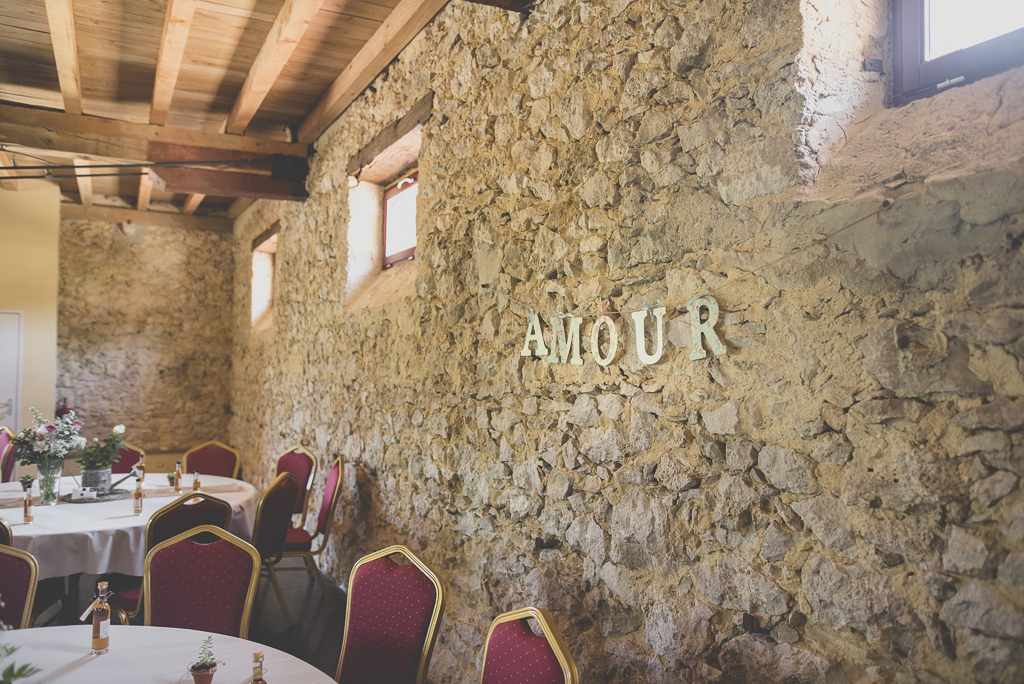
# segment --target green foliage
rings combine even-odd
[[[199,659],[190,667],[194,670],[201,671],[213,669],[217,664],[225,665],[224,661],[217,660],[212,651],[212,635],[209,635],[202,644]]]
[[[4,668],[4,664],[19,648],[2,643],[0,640],[0,684],[11,684],[20,679],[25,679],[39,672],[40,669],[32,665],[27,664],[18,666],[14,663],[9,663]],[[4,632],[10,627],[0,621],[0,639]],[[2,601],[0,601],[0,606],[3,606]]]
[[[78,459],[82,469],[93,470],[100,470],[110,467],[111,462],[119,460],[120,456],[118,449],[124,446],[124,442],[121,436],[125,428],[119,425],[115,427],[111,436],[102,441],[94,438],[92,443],[83,449]]]

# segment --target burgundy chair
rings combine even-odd
[[[576,666],[560,632],[548,613],[542,609],[531,607],[500,614],[491,624],[485,643],[484,660],[480,684],[516,684],[527,681],[533,684],[578,684],[579,678]],[[530,618],[536,620],[543,634],[535,634],[529,623]]]
[[[216,526],[202,525],[156,545],[146,556],[144,580],[145,625],[180,628],[247,638],[252,605],[258,581],[260,566],[259,555],[251,545]],[[199,537],[215,539],[208,543],[198,542]]]
[[[359,684],[367,682],[378,684],[424,684],[439,624],[444,611],[445,593],[443,585],[434,572],[406,547],[394,545],[364,557],[353,566],[350,577],[344,638],[335,680],[345,684]],[[400,565],[390,558],[396,553],[402,556],[409,562]]]
[[[13,432],[8,428],[4,426],[0,426],[0,482],[7,482],[11,481],[14,473],[16,461],[14,457],[16,447],[10,445],[14,436]]]
[[[146,546],[147,552],[160,543],[196,527],[210,525],[227,530],[232,517],[231,504],[201,491],[184,495],[155,512],[146,525]],[[122,624],[128,624],[128,618],[136,617],[142,606],[142,578],[114,575],[106,577],[111,589],[108,600],[112,608],[119,613]]]
[[[262,565],[267,569],[283,614],[288,625],[292,623],[274,568],[283,556],[284,548],[291,522],[296,499],[303,486],[292,473],[282,473],[263,491],[258,502],[252,537],[252,544],[257,550],[262,561]]]
[[[324,494],[319,511],[315,533],[312,535],[302,527],[288,530],[283,557],[303,557],[304,567],[281,567],[278,571],[306,571],[315,577],[331,611],[335,609],[318,566],[315,561],[316,556],[321,555],[326,547],[332,524],[335,510],[341,491],[341,459],[339,458],[332,464],[326,480]],[[313,540],[320,536],[320,543],[316,550],[312,549]]]
[[[130,473],[136,464],[145,457],[144,451],[137,447],[126,444],[118,449],[119,459],[111,462],[111,469],[113,474],[125,474]]]
[[[0,597],[3,603],[0,607],[0,621],[16,629],[30,627],[32,622],[32,610],[35,597],[39,570],[37,561],[30,553],[8,546],[0,546]]]
[[[301,445],[297,445],[278,457],[276,476],[288,472],[293,474],[303,486],[296,500],[293,514],[301,515],[299,527],[304,526],[306,518],[306,506],[309,490],[312,485],[317,469],[318,461],[317,457]]]
[[[238,474],[240,460],[238,452],[217,441],[211,441],[188,450],[183,457],[183,465],[185,472],[191,473],[197,470],[203,475],[207,474],[235,479]]]
[[[5,546],[12,546],[13,533],[8,523],[4,520],[0,518],[0,545]]]

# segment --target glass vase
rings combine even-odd
[[[57,505],[60,492],[60,480],[62,472],[62,460],[54,464],[41,464],[37,465],[40,496],[40,501],[41,505]]]

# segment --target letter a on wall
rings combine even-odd
[[[713,297],[708,295],[692,299],[688,304],[691,326],[691,342],[693,349],[690,356],[691,361],[705,358],[706,354],[701,341],[702,336],[706,337],[711,350],[716,356],[725,355],[727,351],[717,336],[713,328],[719,317],[719,308],[717,302]],[[708,318],[707,322],[701,322],[700,311],[701,307],[706,307],[708,311]]]
[[[536,342],[536,355],[542,357],[548,355],[548,350],[543,339],[541,325],[539,316],[532,312],[530,313],[527,333],[521,353],[521,356],[530,356],[535,354],[530,349],[530,342]]]

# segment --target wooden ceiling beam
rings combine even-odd
[[[230,134],[242,134],[274,84],[313,19],[323,0],[286,0],[280,11],[247,76],[227,120],[226,132]]]
[[[46,12],[61,92],[63,97],[65,111],[69,114],[76,115],[82,114],[82,92],[74,17],[73,0],[45,0]]]
[[[188,196],[181,212],[186,215],[192,215],[207,195],[199,193],[193,193]]]
[[[495,7],[506,10],[513,11],[523,14],[529,14],[532,8],[535,4],[537,0],[466,0],[473,4],[478,4]]]
[[[284,200],[304,200],[308,198],[304,183],[291,180],[278,180],[269,176],[227,172],[204,169],[177,167],[163,167],[152,169],[149,174],[157,188],[167,192],[191,194],[207,194],[220,197],[245,197]]]
[[[169,0],[167,5],[156,70],[150,115],[150,124],[165,125],[169,111],[196,5],[197,0]]]
[[[140,176],[140,182],[137,200],[137,210],[141,212],[148,211],[153,184],[147,173]]]
[[[307,157],[309,153],[308,145],[278,141],[255,137],[227,135],[177,127],[142,124],[90,116],[77,116],[49,110],[0,104],[0,130],[8,133],[7,137],[0,137],[0,141],[7,141],[31,147],[70,151],[75,140],[91,141],[98,145],[145,150],[147,142],[161,142],[265,154],[278,154],[294,157]],[[11,138],[14,132],[29,138],[63,140],[64,147],[59,146],[29,144]],[[101,152],[80,152],[84,154],[118,157],[126,155]],[[127,155],[127,158],[145,159],[147,154]]]
[[[233,219],[237,217],[256,201],[254,198],[245,198],[244,197],[235,199],[225,212],[228,218]]]
[[[88,168],[90,164],[88,161],[76,158],[74,160],[75,172],[81,203],[85,208],[90,208],[93,203],[93,193],[92,180]]]
[[[19,182],[14,178],[16,172],[9,170],[0,170],[0,187],[10,191],[19,191]],[[15,165],[12,156],[7,152],[0,150],[0,166],[8,167]]]
[[[149,211],[143,212],[131,209],[96,206],[89,208],[77,204],[61,203],[61,219],[102,221],[114,223],[130,223],[142,225],[170,227],[217,232],[231,232],[233,223],[228,219],[213,217],[198,217],[166,212]]]
[[[297,137],[301,143],[312,143],[373,80],[388,64],[444,6],[448,0],[402,0],[331,85],[300,126]]]

